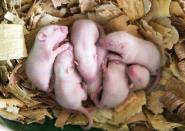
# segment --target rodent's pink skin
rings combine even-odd
[[[35,42],[32,48],[26,61],[26,65],[25,70],[26,68],[26,74],[33,84],[35,86],[40,90],[47,92],[51,91],[50,90],[49,84],[50,82],[51,76],[53,72],[53,64],[56,57],[59,53],[68,48],[67,45],[64,44],[59,47],[59,44],[67,37],[68,31],[68,27],[64,26],[52,25],[48,25],[50,26],[43,27],[38,33],[36,37]]]
[[[86,81],[90,81],[94,79],[95,79],[97,70],[97,58],[96,47],[96,43],[99,37],[99,31],[97,26],[95,22],[91,21],[92,20],[80,19],[82,20],[77,20],[73,25],[71,29],[71,41],[74,46],[74,48],[75,60],[76,60],[78,64],[77,68],[80,73],[80,74],[85,80]]]
[[[132,65],[127,68],[127,72],[128,76],[131,81],[131,82],[133,85],[131,90],[138,90],[147,88],[149,86],[150,78],[150,73],[145,67],[138,65]]]
[[[106,36],[101,38],[99,42],[101,46],[107,49],[116,53],[120,54],[122,58],[122,61],[127,64],[139,64],[144,66],[153,74],[151,75],[156,75],[160,67],[160,53],[156,46],[152,43],[148,41],[138,38],[126,32],[122,31],[118,32],[115,32],[111,33]]]
[[[110,108],[114,108],[115,107],[125,100],[127,98],[129,91],[128,85],[128,81],[126,73],[126,65],[123,63],[119,61],[115,60],[111,61],[108,62],[108,66],[106,68],[104,65],[103,83],[103,90],[102,97],[100,101],[100,105],[103,106]]]
[[[55,85],[54,89],[57,102],[63,107],[67,109],[75,110],[85,114],[88,117],[89,121],[89,125],[86,127],[89,128],[92,126],[92,117],[90,113],[87,109],[82,106],[82,101],[85,101],[87,98],[87,94],[85,90],[82,87],[81,82],[82,84],[82,79],[77,72],[77,71],[75,68],[74,62],[73,49],[72,45],[70,45],[68,49],[64,51],[57,56],[54,64],[55,80]]]

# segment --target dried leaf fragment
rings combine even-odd
[[[185,77],[185,60],[181,60],[183,61],[178,62],[177,66],[178,66],[179,71],[182,77]]]
[[[40,19],[37,24],[37,26],[42,27],[50,24],[54,24],[58,22],[60,22],[58,21],[62,18],[58,17],[55,17],[51,15],[47,14],[43,14],[43,15]]]
[[[141,113],[135,114],[135,115],[130,117],[126,122],[128,124],[137,122],[146,121],[147,121],[146,117],[142,111]]]
[[[175,27],[171,25],[171,23],[170,19],[166,18],[160,18],[162,19],[157,19],[154,21],[153,21],[150,23],[151,25],[154,29],[155,30],[162,34],[163,38],[163,44],[161,46],[168,49],[172,49],[173,45],[177,43],[179,39],[179,35]]]
[[[98,23],[102,24],[107,23],[107,21],[111,19],[120,15],[121,15],[121,10],[111,2],[108,3],[104,4],[103,4],[97,7],[96,6],[95,12],[91,12],[87,13],[89,19],[91,19],[98,22]]]
[[[173,75],[170,69],[169,68],[165,68],[162,70],[161,77],[159,84],[162,85],[166,85],[166,84]]]
[[[105,26],[105,28],[106,32],[121,31],[125,31],[135,36],[139,37],[138,30],[138,26],[132,24],[128,24],[129,19],[126,15],[123,15],[119,16],[110,20]]]
[[[180,61],[184,59],[185,59],[185,41],[184,40],[180,40],[174,47],[175,52],[177,56]]]
[[[185,83],[181,80],[178,79],[173,76],[172,78],[171,76],[170,80],[169,78],[165,86],[165,88],[167,91],[171,91],[176,93],[177,95],[178,93],[178,96],[184,99],[185,99],[184,93],[185,91]]]
[[[179,3],[180,2],[174,1],[172,1],[170,5],[170,14],[172,15],[179,16],[183,16],[184,14],[184,13]]]
[[[137,99],[137,95],[136,94],[132,92],[133,93],[130,93],[126,100],[121,104],[117,106],[114,110],[116,112],[122,112],[120,111],[124,110],[124,108],[126,108],[129,104],[133,102]]]
[[[95,7],[96,7],[97,4],[95,0],[79,0],[79,5],[82,13],[85,13],[83,12],[88,11]]]
[[[88,119],[83,115],[71,115],[67,121],[66,124],[79,125],[86,125],[88,123]]]
[[[118,127],[112,126],[114,125],[100,123],[94,122],[93,125],[93,127],[102,129],[108,131],[117,131]]]
[[[147,108],[151,110],[154,114],[159,114],[163,112],[163,109],[164,105],[160,102],[162,101],[160,101],[163,96],[165,92],[163,91],[154,91],[156,92],[152,92],[150,96],[149,96],[147,100],[148,100],[147,104]]]
[[[172,23],[176,28],[178,31],[181,37],[182,35],[182,38],[185,34],[185,17],[172,16],[171,19]]]
[[[93,119],[95,122],[102,123],[107,123],[107,121],[112,119],[112,110],[108,109],[102,109],[98,110],[97,109],[94,113],[93,111]]]
[[[79,19],[83,19],[87,18],[86,15],[80,14],[75,14],[75,15],[63,18],[59,20],[56,24],[60,24],[68,26],[70,26],[74,23],[73,22]]]
[[[150,11],[146,16],[144,19],[147,21],[149,21],[154,18],[163,17],[169,17],[170,15],[169,9],[171,1],[172,0],[152,0],[152,6]]]
[[[144,0],[146,1],[140,0],[117,0],[117,1],[119,8],[122,8],[124,13],[132,20],[135,20],[140,18],[146,14],[148,12],[144,12],[146,11],[149,10],[144,8],[150,8],[151,4],[152,3],[148,0],[149,1]],[[145,4],[144,6],[144,2],[148,4],[148,5]]]
[[[29,25],[31,29],[35,29],[37,25],[38,22],[44,13],[45,12],[44,7],[41,6],[42,0],[38,0],[40,1],[34,1],[34,3],[33,3],[31,8],[30,9],[27,14],[27,16],[30,20],[29,21]]]
[[[172,72],[174,76],[175,76],[180,80],[184,82],[185,82],[185,77],[183,76],[183,72],[180,72],[180,70],[183,70],[183,66],[182,69],[179,70],[178,62],[179,63],[175,58],[173,58],[170,64],[170,69]],[[184,64],[182,63],[181,63],[182,65]]]
[[[19,59],[20,58],[27,57],[27,51],[24,38],[23,27],[22,25],[12,24],[0,24],[0,42],[1,40],[0,47],[1,45],[0,52],[0,60]],[[16,31],[16,36],[15,34]],[[17,44],[18,43],[20,44]]]
[[[64,110],[62,110],[59,114],[56,120],[55,125],[57,127],[63,128],[70,115],[70,113]]]
[[[161,44],[162,42],[163,44],[163,38],[162,34],[161,34],[153,29],[153,27],[148,24],[148,22],[142,19],[140,22],[142,24],[139,24],[139,28],[140,26],[139,30],[142,35],[149,40],[155,43]]]
[[[174,26],[171,25],[171,23],[170,19],[166,18],[159,18],[161,19],[156,19],[148,24],[146,21],[142,20],[141,21],[140,30],[143,35],[148,39],[155,43],[159,44],[159,46],[165,49],[173,49],[171,48],[176,44],[179,39],[179,35],[177,31]]]
[[[185,11],[185,1],[183,0],[178,0],[178,1],[181,5],[184,11]]]
[[[136,97],[137,96],[134,101],[131,102],[124,108],[119,112],[113,112],[113,121],[115,121],[117,123],[125,123],[128,119],[136,114],[141,113],[142,111],[142,106],[146,104],[146,98],[145,93],[144,91],[140,91],[136,93]]]
[[[119,128],[114,131],[130,131],[128,125],[124,124]]]
[[[170,130],[175,128],[177,127],[181,127],[184,125],[181,124],[169,122],[161,115],[153,115],[149,113],[147,113],[147,116],[149,121],[154,129],[161,131],[170,131]]]

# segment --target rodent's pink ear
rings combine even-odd
[[[47,36],[44,32],[42,32],[38,33],[38,36],[37,36],[40,41],[42,41],[46,40]]]

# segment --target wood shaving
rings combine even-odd
[[[160,19],[156,19],[156,20],[151,22],[151,24],[153,28],[153,29],[162,34],[163,34],[163,42],[161,46],[168,49],[172,49],[173,46],[175,46],[173,45],[177,43],[179,39],[179,35],[177,31],[174,27],[174,26],[171,25],[171,23],[170,19],[166,18],[162,18]]]
[[[184,98],[185,99],[184,93],[185,89],[185,83],[182,81],[174,77],[170,77],[172,78],[168,79],[167,83],[165,85],[165,89],[168,91],[172,91],[178,94],[178,96]]]
[[[53,118],[51,114],[46,110],[48,109],[35,109],[37,110],[24,111],[20,111],[20,114],[26,118],[27,120],[28,118],[28,124],[35,122],[38,122],[45,119],[46,116],[52,119]]]
[[[184,53],[185,49],[185,44],[184,46],[185,41],[183,40],[181,41],[179,41],[174,47],[175,52],[179,60],[180,61],[184,59],[185,59],[185,51]]]
[[[185,61],[183,60],[179,62],[178,62],[177,66],[178,66],[179,71],[182,77],[185,77]]]
[[[118,131],[116,130],[120,128],[119,127],[115,127],[115,126],[109,124],[105,124],[99,123],[94,122],[94,127],[96,128],[100,128],[104,130],[111,131]]]
[[[171,0],[164,0],[166,1],[162,0],[151,0],[152,4],[151,10],[150,11],[144,19],[147,21],[149,21],[157,17],[169,17],[170,15],[170,11],[169,11]]]
[[[8,66],[2,65],[0,67],[0,82],[4,84],[6,84],[8,81],[8,75],[9,73],[7,67]]]
[[[106,26],[104,26],[104,27],[106,31],[106,32],[121,31],[126,31],[131,34],[135,36],[140,37],[139,33],[138,32],[138,26],[132,24],[128,24],[129,19],[128,16],[124,15],[120,15],[122,16],[119,16],[115,18],[114,18],[108,22]]]
[[[112,110],[108,109],[101,109],[103,110],[98,110],[94,112],[93,113],[93,118],[95,122],[102,123],[104,124],[108,122],[108,120],[111,120],[112,118]]]
[[[12,24],[1,24],[0,27],[0,42],[1,40],[0,47],[1,45],[0,52],[0,60],[19,59],[25,57],[27,57],[27,52],[25,44],[23,29],[23,27],[22,25]],[[15,34],[16,31],[16,36]],[[18,43],[20,44],[17,44]]]
[[[176,27],[179,32],[180,37],[181,36],[184,36],[185,32],[185,17],[181,17],[173,16],[171,17],[172,23],[175,27]]]
[[[118,6],[119,8],[123,9],[123,11],[131,20],[135,20],[140,18],[146,14],[147,13],[149,13],[144,11],[148,11],[151,6],[151,4],[149,0],[148,1],[144,0],[144,1],[142,0],[117,0]],[[143,3],[145,2],[145,6]]]
[[[86,125],[88,122],[87,118],[83,115],[71,115],[67,121],[66,124],[70,124],[79,125]],[[94,125],[93,124],[93,126],[94,126]]]
[[[143,121],[147,121],[146,117],[143,112],[139,113],[138,113],[133,116],[132,116],[125,122],[128,124],[133,123],[137,122],[135,123]]]
[[[83,12],[88,11],[94,8],[95,6],[96,8],[97,2],[96,4],[95,0],[79,0],[79,6],[81,10],[81,12],[85,13]]]
[[[1,108],[5,108],[9,106],[14,106],[21,107],[25,106],[25,104],[19,100],[14,98],[9,98],[5,99],[1,98],[0,101],[0,106]]]
[[[88,14],[87,13],[89,19],[91,19],[98,22],[99,23],[104,24],[102,23],[107,23],[107,21],[111,19],[120,15],[121,15],[121,10],[112,3],[111,2],[109,3],[98,6],[95,10],[96,11],[91,13],[90,11]]]
[[[4,18],[13,23],[14,24],[19,24],[23,25],[26,23],[24,21],[17,16],[10,12],[7,12],[4,16]]]
[[[161,99],[163,96],[165,92],[163,91],[154,91],[156,92],[152,92],[149,97],[148,100],[147,104],[147,108],[151,110],[154,114],[159,114],[163,113],[164,110],[163,109],[164,105],[161,103]]]
[[[54,7],[56,8],[61,6],[62,2],[62,0],[51,0],[53,4]]]
[[[56,120],[55,125],[57,127],[59,127],[63,129],[64,126],[70,115],[70,113],[64,110],[62,110],[59,114]]]
[[[170,5],[170,13],[171,15],[180,16],[184,16],[184,13],[181,7],[180,8],[180,4],[176,1],[172,1]]]
[[[170,131],[170,130],[175,128],[177,127],[181,127],[184,125],[180,124],[171,122],[169,122],[161,115],[153,115],[149,113],[147,113],[147,116],[149,121],[154,128],[160,131]]]
[[[20,122],[23,123],[24,119],[24,118],[25,117],[20,114],[16,114],[6,111],[2,109],[0,109],[0,116],[7,119]]]
[[[161,100],[162,104],[163,103],[167,110],[170,110],[168,111],[172,112],[176,110],[178,110],[178,109],[181,105],[185,103],[185,100],[178,96],[177,93],[176,93],[172,91],[167,91],[169,92],[166,92]]]
[[[142,106],[146,104],[146,97],[144,92],[142,91],[138,92],[136,94],[136,99],[130,103],[124,108],[119,112],[114,112],[113,115],[113,121],[115,121],[117,123],[123,123],[127,121],[130,117],[136,115],[134,114],[141,113],[142,111]]]
[[[31,107],[40,103],[40,102],[34,100],[30,97],[26,91],[26,90],[21,89],[18,85],[8,85],[6,88],[8,92],[15,96],[16,97],[23,102],[29,107]]]

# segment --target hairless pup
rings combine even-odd
[[[27,60],[26,61],[26,68],[25,66],[26,73],[28,77],[31,81],[34,86],[35,86],[40,90],[47,92],[51,91],[50,85],[50,81],[53,71],[53,64],[56,57],[59,53],[68,48],[69,47],[65,44],[61,45],[62,46],[58,45],[67,37],[68,31],[68,27],[64,26],[54,25],[48,25],[50,26],[43,27],[38,33],[36,37],[35,42],[32,48]]]
[[[57,102],[63,107],[67,109],[78,111],[82,113],[89,119],[89,124],[83,129],[90,129],[93,123],[92,117],[90,112],[82,105],[82,101],[85,101],[87,98],[87,94],[85,90],[82,86],[82,80],[77,71],[75,68],[74,62],[73,49],[72,45],[69,44],[69,48],[58,55],[56,59],[54,64],[55,80],[55,85],[54,89]]]
[[[126,66],[123,62],[115,60],[108,60],[103,66],[103,91],[102,96],[100,101],[100,105],[103,107],[104,106],[109,108],[113,108],[117,106],[124,101],[127,97],[129,92],[128,83],[128,79],[126,73]]]
[[[115,32],[111,33],[106,36],[101,38],[99,42],[102,47],[116,53],[120,55],[120,60],[127,64],[137,64],[141,65],[145,67],[150,71],[152,75],[156,75],[159,74],[160,64],[160,53],[156,46],[152,43],[148,41],[138,38],[128,33],[123,31],[118,31],[120,32]],[[115,55],[110,56],[113,58],[114,56]]]
[[[99,94],[102,80],[102,77],[101,64],[106,55],[107,51],[98,45],[96,46],[98,40],[100,36],[104,35],[104,32],[102,27],[96,23],[91,20],[83,19],[79,20],[77,20],[73,25],[71,31],[71,40],[73,44],[74,48],[75,60],[77,63],[77,68],[80,74],[83,78],[85,82],[87,89],[87,91],[92,101],[98,106],[99,106],[98,95]]]

